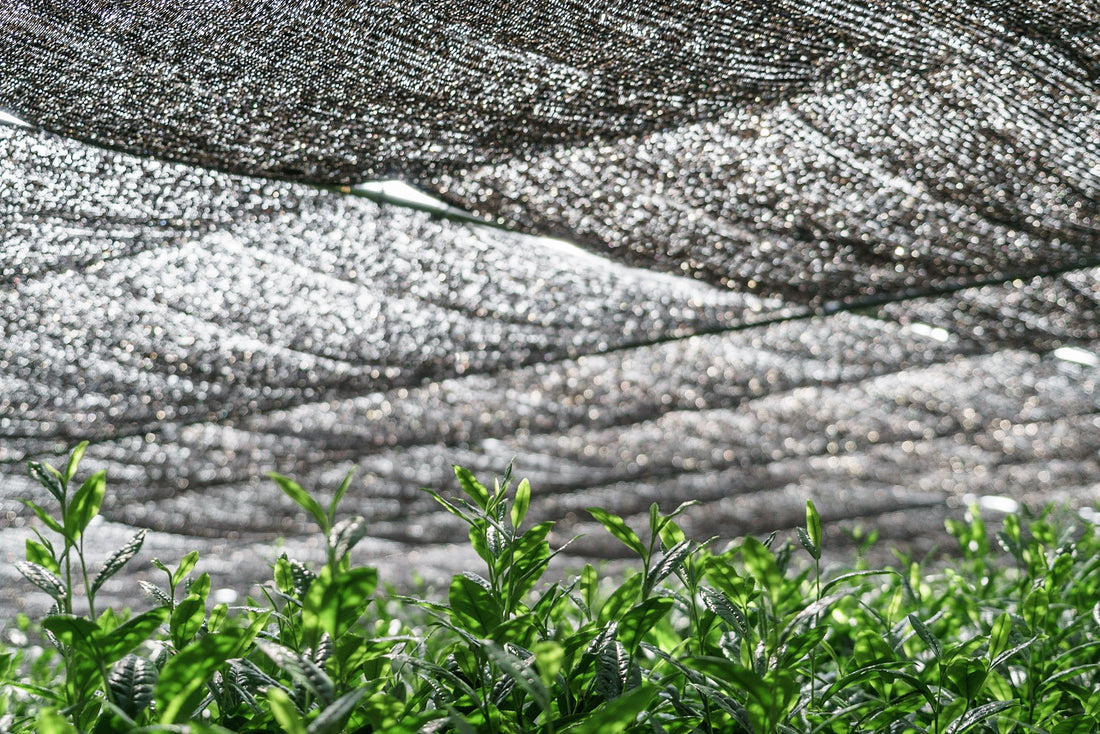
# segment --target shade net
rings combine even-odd
[[[0,528],[0,553],[18,557],[30,515],[18,499],[44,495],[23,474],[26,459],[51,459],[89,438],[88,465],[107,468],[111,484],[98,534],[104,547],[150,527],[149,553],[163,557],[198,547],[221,584],[261,579],[276,539],[303,554],[315,553],[307,521],[262,473],[273,468],[328,496],[352,463],[360,468],[344,508],[368,518],[371,537],[360,552],[398,584],[411,567],[432,578],[474,561],[453,546],[464,533],[418,486],[451,488],[450,463],[497,475],[510,463],[536,486],[535,514],[560,521],[555,537],[580,558],[617,554],[583,509],[596,504],[631,518],[695,498],[683,525],[696,538],[766,532],[800,523],[805,499],[813,498],[835,531],[861,524],[921,552],[942,541],[943,517],[978,497],[1088,504],[1100,499],[1100,5],[1094,2],[544,2],[31,2],[3,1],[0,15],[0,161]],[[356,183],[398,178],[442,203],[403,205]]]

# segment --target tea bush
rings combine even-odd
[[[465,523],[484,568],[454,576],[444,598],[426,599],[379,591],[377,572],[351,563],[351,551],[369,530],[364,517],[337,517],[350,472],[327,508],[291,479],[271,474],[275,483],[316,521],[325,540],[326,560],[319,568],[279,555],[262,598],[238,607],[210,603],[210,580],[193,552],[171,565],[155,561],[164,583],[145,585],[154,606],[132,615],[96,604],[101,585],[136,556],[145,538],[142,530],[96,569],[84,555],[84,534],[106,495],[103,471],[76,483],[83,444],[62,469],[32,462],[28,469],[56,502],[51,509],[27,502],[40,521],[19,570],[54,600],[54,610],[37,624],[50,648],[37,654],[14,648],[0,651],[0,731],[63,734],[79,732],[286,732],[290,734],[452,732],[573,734],[735,732],[1025,733],[1082,734],[1100,730],[1100,544],[1092,523],[1057,523],[1049,510],[1030,517],[1007,516],[993,538],[976,511],[947,527],[960,544],[956,563],[926,568],[900,554],[898,568],[823,574],[820,563],[824,535],[818,511],[809,501],[797,544],[751,538],[720,551],[687,538],[676,521],[686,504],[666,515],[653,505],[646,528],[637,530],[607,511],[591,507],[590,514],[638,557],[638,566],[605,594],[598,571],[589,564],[566,581],[542,581],[556,554],[547,541],[553,523],[526,523],[532,487],[507,475],[488,486],[456,467],[462,498],[432,497]]]

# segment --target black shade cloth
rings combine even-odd
[[[196,544],[239,574],[242,553],[261,565],[275,536],[301,537],[309,526],[260,474],[274,467],[312,486],[333,487],[351,462],[362,467],[348,509],[371,517],[374,560],[447,566],[465,559],[433,551],[463,536],[416,486],[446,486],[449,462],[498,474],[512,457],[541,493],[535,510],[563,521],[560,537],[589,528],[582,508],[596,503],[628,515],[699,498],[685,520],[698,537],[765,531],[799,522],[805,497],[815,498],[827,517],[876,524],[890,536],[926,547],[964,495],[1094,502],[1100,495],[1100,369],[1100,5],[1094,2],[543,2],[7,2],[0,3],[0,108],[27,124],[0,124],[0,527],[25,524],[23,460],[53,456],[85,437],[114,481],[104,532],[153,527],[162,553]],[[378,202],[348,185],[391,177],[409,182],[468,215],[437,214]],[[575,544],[578,553],[610,554],[615,548],[595,532]],[[18,555],[22,535],[3,532],[0,553]]]

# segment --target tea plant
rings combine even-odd
[[[527,523],[532,491],[528,481],[513,482],[511,470],[488,486],[457,467],[458,498],[425,490],[464,524],[483,568],[455,575],[442,596],[379,594],[376,570],[352,563],[352,550],[369,531],[366,518],[338,516],[353,475],[349,473],[326,507],[293,480],[272,474],[273,481],[315,520],[325,540],[325,561],[317,568],[281,554],[261,598],[237,607],[209,603],[210,581],[193,552],[171,565],[154,559],[164,584],[142,584],[155,606],[132,616],[96,603],[97,591],[140,552],[142,532],[97,566],[85,553],[84,536],[103,501],[107,483],[101,471],[76,484],[84,444],[74,450],[64,470],[33,462],[28,469],[58,505],[52,511],[28,501],[40,523],[19,567],[28,580],[51,596],[55,607],[38,625],[49,646],[46,651],[0,650],[0,732],[107,732],[450,732],[577,734],[601,732],[754,732],[936,734],[1031,732],[1065,734],[1100,731],[1100,539],[1093,524],[1059,520],[1050,508],[1035,516],[1008,516],[993,534],[975,511],[947,526],[960,545],[954,562],[924,567],[899,553],[897,568],[829,572],[821,567],[824,527],[812,502],[794,542],[748,538],[720,551],[687,538],[677,520],[690,503],[665,514],[654,504],[642,529],[605,510],[590,507],[590,515],[638,557],[638,565],[605,594],[591,564],[564,580],[542,581],[559,551],[548,544],[553,522]]]

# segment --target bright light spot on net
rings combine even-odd
[[[911,324],[910,328],[913,333],[941,342],[946,342],[950,337],[950,333],[945,329],[941,327],[937,327],[918,322]]]
[[[1055,358],[1089,367],[1094,367],[1100,365],[1100,358],[1095,354],[1076,347],[1062,347],[1055,350],[1052,353]]]
[[[440,200],[397,180],[363,182],[355,186],[355,190],[378,195],[396,204],[413,205],[434,210],[443,211],[452,210],[450,206]]]
[[[1009,497],[996,495],[978,496],[973,494],[967,494],[962,497],[962,501],[964,505],[968,506],[976,504],[981,510],[1007,514],[1013,514],[1018,512],[1020,507],[1019,503],[1015,500]]]
[[[1100,512],[1093,508],[1087,507],[1083,507],[1078,510],[1078,515],[1084,520],[1093,524],[1100,524]]]
[[[687,298],[695,296],[705,298],[720,292],[716,287],[701,281],[669,273],[616,263],[614,267],[618,277],[635,277],[643,281],[663,283],[684,289]],[[582,248],[566,240],[536,235],[525,240],[543,251],[557,257],[565,258],[568,263],[587,264],[604,268],[609,265],[609,261],[598,254]],[[745,297],[747,307],[751,309],[757,308],[761,300],[751,297]]]
[[[234,589],[228,588],[222,588],[216,590],[213,595],[214,602],[217,603],[231,604],[237,601],[238,597],[238,593]]]
[[[0,109],[0,124],[4,124],[9,125],[29,128],[34,127],[23,120],[8,113]]]
[[[547,237],[534,237],[533,242],[543,249],[553,253],[563,255],[569,258],[585,260],[606,264],[606,260],[591,252],[583,249],[567,241],[555,238]]]

